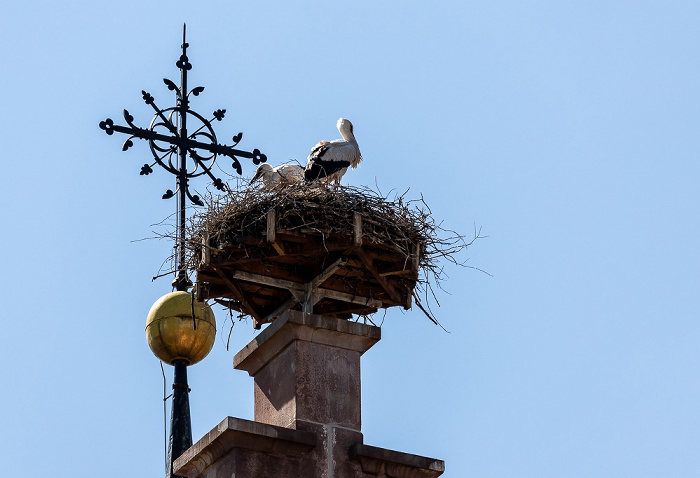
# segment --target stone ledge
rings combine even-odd
[[[185,452],[174,462],[173,467],[175,475],[193,478],[197,476],[231,450],[235,448],[246,449],[252,451],[298,458],[316,446],[316,438],[314,434],[307,432],[279,427],[242,419],[228,417]]]
[[[234,368],[246,371],[252,376],[284,349],[294,340],[299,340],[356,351],[362,354],[370,348],[381,339],[381,328],[330,317],[290,310],[281,315],[268,327],[234,356]]]
[[[350,449],[350,458],[360,462],[363,473],[385,476],[392,478],[432,478],[440,476],[445,470],[444,461],[426,457],[366,445],[359,443],[354,443]]]

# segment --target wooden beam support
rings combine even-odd
[[[239,287],[230,279],[226,275],[222,270],[215,266],[214,269],[219,275],[224,282],[242,304],[242,308],[244,308],[246,313],[247,313],[255,320],[254,328],[258,328],[262,322],[260,316],[252,305],[247,301],[245,296]]]
[[[313,279],[304,285],[303,296],[300,301],[302,305],[302,311],[306,313],[313,313],[313,306],[317,303],[324,297],[318,290],[318,286],[324,282],[335,273],[335,272],[341,265],[345,264],[344,259],[340,257]]]
[[[378,273],[383,277],[394,276],[402,276],[406,275],[415,274],[416,273],[412,270],[408,269],[404,269],[402,270],[383,272]]]
[[[285,255],[285,251],[281,244],[280,244],[276,241],[271,243],[272,246],[275,250],[280,256]]]
[[[274,208],[271,208],[267,213],[266,236],[266,240],[275,250],[279,255],[285,255],[285,251],[281,244],[277,241],[276,236],[276,212]]]
[[[298,301],[294,295],[293,295],[281,304],[272,312],[263,318],[263,323],[270,322],[280,315],[294,306]]]
[[[358,247],[362,245],[362,217],[360,213],[356,212],[354,213],[353,234],[353,242],[354,246]]]
[[[307,287],[314,288],[320,285],[333,275],[338,268],[346,263],[345,259],[342,257],[340,257],[307,284]]]
[[[399,293],[387,279],[379,274],[375,267],[374,267],[372,259],[366,255],[359,247],[355,254],[362,260],[366,267],[374,277],[380,285],[387,293],[396,304],[403,304]]]
[[[293,293],[298,292],[304,293],[306,289],[306,284],[275,278],[260,275],[241,271],[233,271],[233,278],[236,279],[254,283],[261,284],[288,290]],[[321,297],[351,303],[363,305],[370,307],[378,308],[382,307],[382,301],[367,297],[363,297],[328,289],[318,288],[316,290]]]
[[[266,239],[268,243],[274,243],[276,238],[275,239],[276,231],[276,216],[275,209],[273,208],[267,212]]]
[[[414,271],[418,272],[419,268],[421,247],[420,242],[416,242],[412,259],[412,262]]]

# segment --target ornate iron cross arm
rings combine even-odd
[[[176,155],[178,151],[185,150],[190,158],[194,160],[195,170],[187,172],[187,177],[192,178],[203,174],[207,174],[219,190],[223,190],[224,186],[221,180],[215,177],[211,171],[211,167],[217,155],[227,156],[233,160],[232,166],[238,174],[242,174],[242,169],[238,157],[251,158],[256,165],[266,161],[267,157],[257,149],[250,152],[232,148],[242,140],[242,132],[233,137],[234,145],[230,146],[218,143],[210,123],[215,119],[220,120],[224,118],[225,110],[214,111],[215,117],[208,121],[190,109],[188,113],[200,120],[202,124],[198,131],[184,138],[180,136],[176,127],[169,119],[164,116],[164,110],[158,110],[154,120],[160,120],[147,129],[138,127],[133,124],[133,118],[128,111],[124,109],[124,117],[129,127],[114,124],[110,117],[98,124],[109,136],[116,132],[128,134],[129,138],[123,143],[122,150],[126,152],[133,144],[132,138],[148,140],[156,162],[149,164],[145,164],[141,170],[141,175],[147,175],[153,172],[152,166],[159,164],[165,169],[173,174],[178,175],[179,171],[171,161],[171,155]],[[168,135],[158,132],[157,127],[165,127],[175,135]],[[207,143],[196,140],[197,136],[207,138],[211,141]],[[200,154],[196,150],[203,150],[209,152],[208,156]],[[144,96],[150,95],[144,91]]]
[[[143,100],[154,109],[155,114],[147,129],[135,126],[133,117],[125,108],[123,115],[128,126],[117,125],[110,117],[100,122],[98,126],[110,136],[117,132],[129,135],[121,147],[124,152],[134,145],[133,138],[143,139],[148,142],[154,161],[143,165],[140,174],[147,175],[153,172],[153,167],[157,164],[176,177],[176,191],[168,190],[161,196],[165,199],[177,196],[177,232],[176,245],[178,249],[179,261],[177,274],[173,284],[177,290],[187,290],[192,284],[186,277],[185,264],[185,237],[186,203],[187,199],[197,205],[204,205],[199,197],[190,193],[188,185],[189,179],[206,174],[218,190],[227,190],[227,185],[213,174],[212,169],[217,157],[221,155],[231,159],[233,168],[239,175],[243,172],[238,158],[249,158],[257,165],[268,160],[257,148],[251,152],[235,149],[242,138],[242,132],[233,136],[233,146],[219,144],[212,125],[213,120],[222,121],[227,110],[221,109],[214,111],[212,119],[207,119],[189,108],[190,96],[197,96],[204,91],[204,87],[198,86],[188,91],[188,71],[193,67],[187,56],[186,27],[183,27],[182,53],[176,63],[180,73],[180,87],[167,78],[163,80],[168,89],[175,92],[177,102],[176,106],[162,109],[157,106],[152,95],[146,91],[142,91]],[[192,160],[188,166],[188,157]]]

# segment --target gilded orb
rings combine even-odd
[[[214,315],[209,305],[193,298],[192,294],[184,291],[176,291],[163,296],[154,303],[147,316],[146,334],[148,344],[154,354],[162,361],[172,365],[175,360],[184,360],[190,365],[197,363],[207,356],[214,344],[216,332],[216,324]]]

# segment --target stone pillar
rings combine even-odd
[[[287,428],[302,429],[308,424],[328,424],[360,432],[361,428],[361,393],[360,356],[380,339],[380,328],[345,320],[288,310],[234,357],[234,367],[248,372],[254,379],[255,421]]]
[[[380,328],[345,320],[294,311],[288,311],[278,318],[253,341],[234,357],[234,367],[248,372],[254,379],[255,421],[276,426],[310,432],[320,437],[321,447],[315,448],[317,467],[316,476],[359,476],[356,463],[349,462],[349,448],[354,443],[362,443],[361,424],[361,391],[360,356],[380,339]]]

